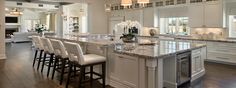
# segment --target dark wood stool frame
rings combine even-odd
[[[102,83],[103,87],[104,88],[105,88],[106,84],[105,85],[106,78],[105,80],[106,74],[106,62],[95,63],[93,64],[84,65],[80,65],[76,62],[72,61],[69,61],[69,70],[68,77],[66,85],[66,88],[68,88],[68,87],[70,80],[72,71],[73,72],[75,72],[71,69],[74,67],[78,67],[80,68],[79,81],[79,88],[81,88],[83,82],[84,83],[90,81],[90,84],[91,88],[93,87],[93,80],[97,80],[102,79],[103,85]],[[102,74],[97,73],[93,71],[93,66],[94,66],[97,65],[102,65]],[[85,80],[85,76],[86,74],[90,74],[90,80]],[[85,68],[87,67],[90,67],[90,71],[89,72],[85,72]],[[100,78],[93,79],[93,75],[96,75]]]

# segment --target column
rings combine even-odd
[[[6,59],[5,50],[5,0],[0,0],[0,59]]]
[[[146,60],[147,72],[147,88],[163,88],[163,59],[148,59]]]
[[[157,68],[156,70],[157,64],[157,59],[148,59],[146,60],[147,72],[147,88],[156,88],[156,75],[157,77],[156,72]]]

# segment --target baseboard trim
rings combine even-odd
[[[7,58],[5,54],[0,54],[0,61],[2,59],[6,59]]]

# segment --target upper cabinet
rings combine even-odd
[[[189,26],[192,27],[202,27],[204,24],[204,5],[202,4],[197,4],[195,5],[190,5],[188,8],[188,12],[189,22]]]
[[[126,10],[125,13],[125,20],[137,21],[141,23],[142,25],[143,23],[143,14],[142,10]]]
[[[195,3],[194,4],[190,4],[189,7],[188,12],[189,10],[189,17],[190,27],[210,27],[214,28],[219,27],[223,27],[223,12],[222,3],[219,2],[221,1],[208,1],[210,0],[203,2],[196,1],[191,3]]]
[[[207,3],[205,6],[205,25],[208,27],[223,27],[223,9],[221,4],[219,3]]]
[[[143,26],[148,27],[154,27],[154,8],[145,8],[143,11]]]

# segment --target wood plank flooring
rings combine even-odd
[[[64,88],[64,84],[60,87],[58,80],[57,82],[58,77],[57,77],[53,80],[50,79],[46,77],[46,68],[43,74],[32,67],[32,62],[33,54],[30,43],[16,43],[10,44],[10,43],[6,45],[6,49],[7,51],[6,53],[8,58],[5,60],[0,60],[0,88]],[[191,88],[236,88],[236,66],[225,65],[207,62],[205,63],[206,71],[206,75],[201,79],[200,79],[192,84]],[[70,88],[78,88],[77,85],[77,81],[72,81]],[[101,85],[97,82],[95,82],[94,88],[102,88],[100,87]],[[107,88],[111,88],[113,87],[107,86]],[[90,87],[86,87],[84,88],[88,88]]]

